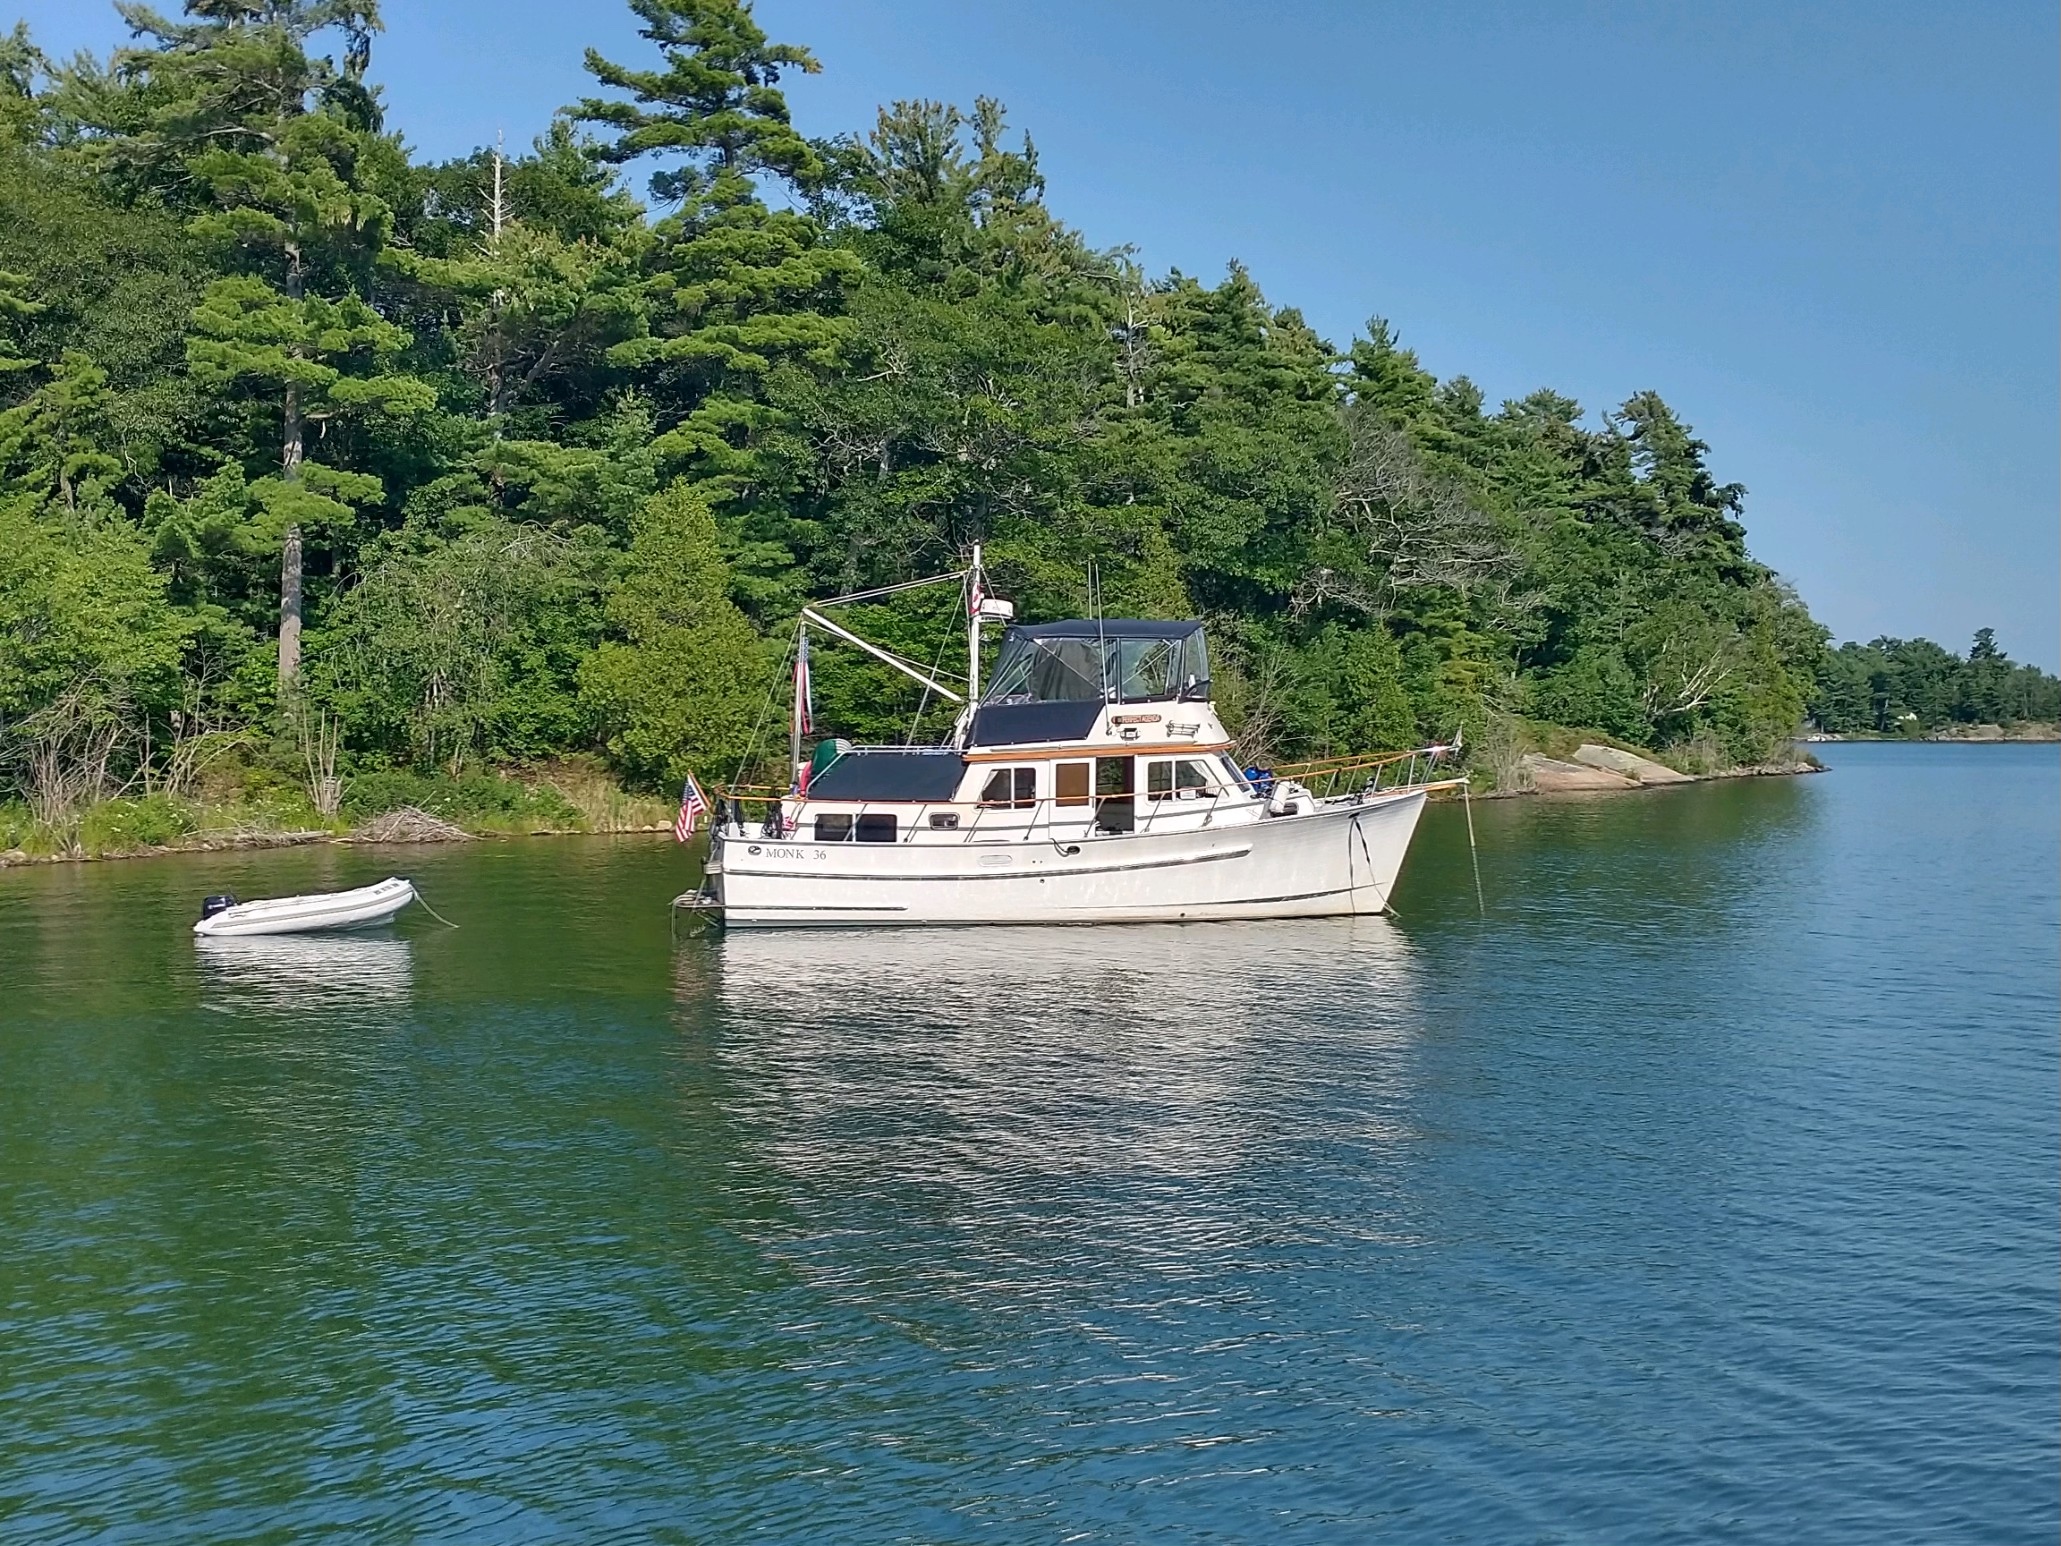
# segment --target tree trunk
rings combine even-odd
[[[292,688],[298,676],[301,650],[302,604],[302,541],[299,526],[288,527],[284,536],[281,569],[281,610],[278,646],[278,681],[282,691]]]
[[[277,665],[278,686],[282,693],[292,688],[298,676],[301,656],[302,607],[302,538],[299,526],[289,526],[283,536],[280,584],[281,599]],[[289,381],[284,387],[281,464],[283,480],[290,485],[299,483],[304,452],[304,430],[297,383]],[[286,245],[286,292],[296,303],[302,296],[301,254],[297,242]]]

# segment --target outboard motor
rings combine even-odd
[[[208,895],[204,898],[201,909],[201,917],[203,921],[239,904],[236,896],[232,893]]]

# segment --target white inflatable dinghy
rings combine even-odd
[[[193,926],[195,934],[210,937],[234,937],[371,927],[388,922],[417,896],[411,882],[404,878],[390,877],[373,885],[349,890],[238,903],[233,895],[209,897],[203,904],[203,917]]]

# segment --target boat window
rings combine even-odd
[[[1124,639],[1112,643],[1110,651],[1116,658],[1112,663],[1120,700],[1130,702],[1149,701],[1176,696],[1181,684],[1179,669],[1183,653],[1182,640],[1152,640]]]
[[[848,814],[820,814],[815,817],[815,836],[817,842],[840,842],[849,840],[852,832],[853,818]]]
[[[1056,804],[1063,806],[1084,806],[1090,803],[1090,768],[1087,762],[1061,762],[1055,768],[1055,788]]]
[[[1035,806],[1036,769],[1031,767],[997,769],[991,773],[982,790],[980,801],[983,805],[1025,808]]]
[[[1147,796],[1152,800],[1216,798],[1219,792],[1218,782],[1207,763],[1191,759],[1178,760],[1155,760],[1147,764]]]
[[[1019,702],[1100,701],[1105,697],[1101,682],[1100,649],[1093,639],[1029,642],[1012,647],[1007,645],[985,699],[990,702],[1015,703]]]
[[[897,816],[893,814],[860,814],[856,820],[854,834],[856,841],[864,843],[893,843],[897,841]]]

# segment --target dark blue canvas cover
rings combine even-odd
[[[847,752],[811,778],[808,793],[810,800],[851,801],[949,801],[957,792],[964,764],[959,752],[948,748],[857,748]]]

